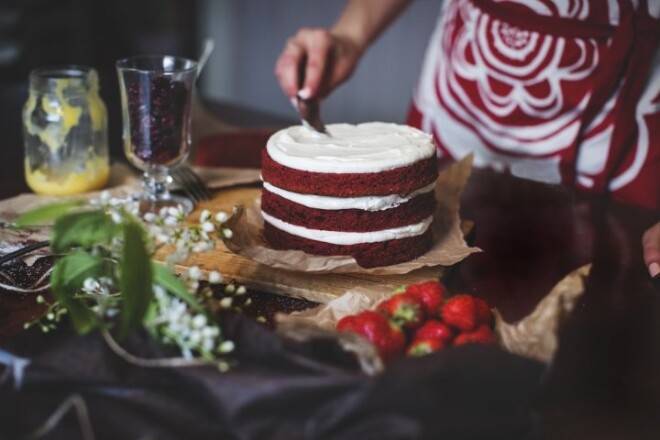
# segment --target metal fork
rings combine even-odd
[[[0,265],[2,265],[6,262],[10,261],[16,258],[20,257],[33,251],[50,245],[50,243],[47,239],[43,241],[41,241],[27,245],[17,250],[4,255],[0,256]]]
[[[194,202],[198,202],[211,199],[212,195],[211,191],[201,177],[193,170],[187,166],[183,165],[171,169],[171,175],[174,181],[180,186],[182,191]]]

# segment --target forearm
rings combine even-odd
[[[413,0],[349,0],[346,5],[340,17],[331,30],[332,33],[339,36],[350,38],[361,51],[365,50],[387,27]]]

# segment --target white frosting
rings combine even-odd
[[[357,125],[345,124],[330,124],[326,126],[330,136],[317,133],[302,126],[294,126],[279,131],[270,138],[267,144],[267,151],[273,160],[287,167],[304,171],[328,173],[374,173],[406,166],[436,154],[436,148],[430,135],[412,127],[382,122],[371,122]]]
[[[404,238],[411,237],[423,234],[431,225],[433,218],[431,216],[419,223],[414,224],[401,227],[369,232],[345,232],[310,229],[300,226],[288,223],[262,212],[264,220],[279,229],[290,234],[312,240],[338,245],[350,245],[364,243],[372,243]]]
[[[349,197],[344,198],[303,194],[288,191],[274,186],[268,182],[264,182],[263,187],[269,191],[295,203],[311,208],[327,210],[358,209],[368,211],[380,211],[395,208],[421,194],[432,192],[435,186],[435,182],[414,191],[406,195],[400,195],[396,194],[381,196]]]

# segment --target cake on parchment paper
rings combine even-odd
[[[380,122],[358,124],[330,124],[327,128],[331,136],[320,135],[301,126],[290,127],[273,134],[262,154],[262,177],[264,182],[261,203],[266,241],[275,249],[295,249],[317,255],[352,255],[362,267],[385,266],[411,260],[423,254],[432,246],[431,225],[435,208],[434,186],[438,175],[436,148],[430,135],[412,127]]]

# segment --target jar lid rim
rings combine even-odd
[[[34,69],[30,73],[31,76],[40,77],[47,79],[74,79],[78,78],[83,79],[87,78],[90,74],[94,74],[96,72],[94,68],[88,66],[71,64],[73,65],[58,65],[42,67]]]

